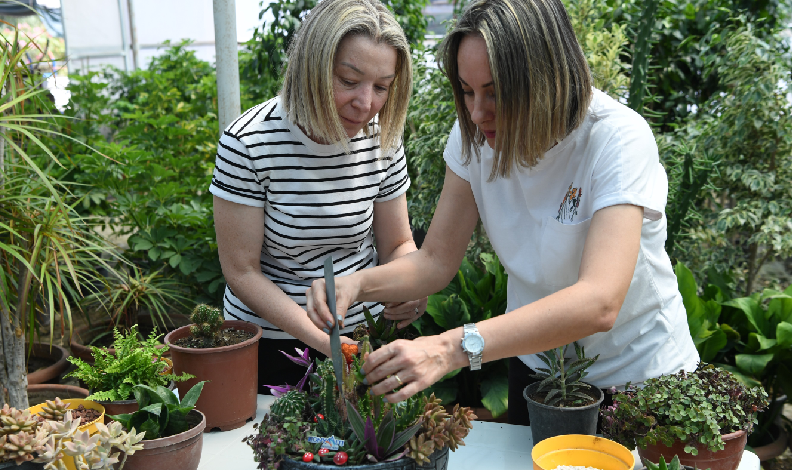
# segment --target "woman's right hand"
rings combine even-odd
[[[318,279],[313,281],[311,287],[306,290],[307,303],[306,308],[309,319],[320,329],[327,332],[334,326],[336,320],[331,313],[327,303],[326,287],[324,279]],[[355,302],[360,292],[360,288],[355,275],[335,277],[336,299],[336,313],[340,322],[342,328],[344,324],[344,318],[350,305]]]

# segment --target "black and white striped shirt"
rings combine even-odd
[[[331,253],[336,275],[344,275],[377,265],[378,260],[373,241],[373,203],[388,201],[405,193],[410,184],[403,147],[384,155],[379,148],[379,127],[369,122],[372,136],[367,138],[362,130],[349,144],[350,151],[347,155],[341,145],[321,145],[314,142],[286,118],[276,97],[247,111],[225,130],[219,142],[215,168],[210,190],[212,194],[231,202],[263,208],[265,215],[265,236],[260,259],[262,273],[277,285],[299,305],[306,308],[305,291],[314,279],[323,277],[323,261]],[[281,339],[292,337],[255,314],[238,300],[227,285],[224,297],[225,316],[260,324],[264,330],[264,337]],[[344,332],[351,332],[357,324],[365,321],[361,303],[355,303],[348,312]],[[365,303],[374,315],[379,314],[383,307],[378,303]]]

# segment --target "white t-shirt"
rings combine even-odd
[[[406,192],[410,184],[402,146],[386,155],[379,149],[379,126],[370,122],[371,137],[362,131],[350,141],[350,153],[346,154],[341,145],[321,145],[314,142],[284,116],[279,98],[274,98],[247,111],[224,131],[219,143],[215,169],[210,189],[211,193],[228,201],[261,208],[264,212],[264,239],[260,259],[261,271],[300,306],[306,307],[305,292],[313,280],[323,277],[323,262],[332,253],[335,275],[344,275],[377,265],[378,259],[373,242],[373,203],[391,200]],[[264,327],[263,337],[283,339],[292,337],[255,314],[242,303],[227,285],[224,296],[224,309],[227,317],[249,321]],[[364,322],[363,305],[367,306],[376,317],[383,308],[381,304],[373,302],[356,302],[349,309],[342,332],[352,332],[357,324]]]
[[[617,204],[631,204],[644,207],[640,249],[633,278],[615,324],[610,331],[597,333],[579,341],[590,357],[601,355],[584,380],[600,388],[640,383],[649,378],[695,368],[699,358],[688,329],[686,314],[671,263],[664,249],[667,222],[664,213],[668,189],[667,176],[659,161],[657,147],[650,128],[640,115],[595,88],[588,115],[579,127],[545,154],[535,167],[514,169],[510,177],[488,181],[492,165],[492,150],[485,142],[479,162],[474,156],[467,167],[462,163],[461,136],[458,122],[453,128],[443,157],[454,173],[470,183],[482,222],[493,246],[508,274],[508,312],[543,298],[577,282],[583,249],[592,217],[597,210]],[[526,355],[519,358],[534,370],[545,366],[536,355]]]

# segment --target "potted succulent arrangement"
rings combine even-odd
[[[184,382],[184,389],[179,386],[179,396],[184,399],[184,390],[201,381],[208,382],[195,406],[206,416],[206,430],[219,429],[223,431],[236,429],[255,417],[257,407],[258,367],[258,342],[262,334],[261,327],[249,322],[224,320],[221,310],[205,305],[197,305],[191,316],[191,324],[172,331],[165,338],[165,342],[170,348],[175,374],[189,373],[195,377]]]
[[[302,469],[318,468],[324,465],[348,466],[355,469],[404,469],[423,468],[444,470],[448,462],[448,452],[462,445],[476,417],[469,408],[456,406],[449,414],[437,398],[420,393],[399,404],[390,404],[380,396],[373,396],[360,371],[365,353],[371,351],[371,344],[365,336],[359,347],[347,345],[343,348],[344,364],[341,384],[337,384],[332,360],[317,361],[315,365],[309,359],[307,349],[297,357],[288,356],[295,362],[307,367],[306,376],[295,386],[270,387],[277,398],[262,422],[253,426],[259,431],[243,440],[253,449],[255,462],[259,462],[259,468]]]
[[[144,434],[124,431],[120,423],[112,423],[106,427],[101,421],[102,412],[88,414],[98,410],[81,408],[69,409],[71,404],[57,399],[27,410],[18,410],[7,405],[0,409],[0,469],[36,470],[40,469],[67,470],[106,470],[123,468],[124,460],[143,447],[138,444]]]
[[[173,374],[170,360],[162,356],[168,349],[160,347],[159,339],[162,335],[152,332],[147,339],[140,340],[136,324],[126,334],[115,327],[113,346],[115,353],[111,353],[103,348],[90,347],[93,360],[90,364],[77,357],[69,357],[68,361],[78,367],[65,377],[77,377],[89,387],[91,394],[87,398],[103,404],[108,415],[135,412],[138,406],[133,397],[133,388],[138,385],[173,387],[173,382],[182,382],[194,377],[188,373]]]
[[[658,462],[661,455],[668,461],[676,454],[683,465],[714,470],[735,470],[739,464],[749,434],[757,422],[757,414],[768,405],[767,395],[762,387],[747,388],[728,371],[702,362],[695,371],[688,373],[684,371],[647,380],[639,390],[631,387],[614,395],[614,404],[601,412],[603,419],[602,430],[604,435],[628,447],[638,446],[638,452],[643,460]]]
[[[530,419],[533,443],[537,444],[547,438],[567,434],[595,435],[600,403],[604,400],[604,393],[595,386],[582,381],[588,374],[587,370],[598,359],[599,355],[592,358],[586,358],[584,348],[575,341],[574,346],[576,357],[571,360],[565,357],[568,345],[553,349],[538,355],[548,368],[539,368],[532,377],[539,380],[524,389],[523,395],[526,400]]]
[[[206,416],[194,407],[204,386],[204,382],[197,382],[180,401],[172,391],[160,385],[153,387],[138,385],[134,387],[134,393],[139,409],[133,413],[109,416],[128,430],[141,430],[143,435],[141,446],[134,455],[130,455],[126,463],[126,470],[196,470],[199,464],[203,442],[203,433],[206,426]]]

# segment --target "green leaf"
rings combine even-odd
[[[182,258],[181,254],[177,253],[170,257],[169,262],[169,263],[172,268],[176,268],[179,264],[181,262]]]
[[[393,416],[393,413],[390,409],[380,423],[376,433],[377,445],[382,448],[387,450],[393,441],[395,434],[395,420]]]
[[[727,334],[720,328],[713,331],[711,336],[697,348],[701,357],[701,361],[709,363],[713,361],[718,353],[727,345]]]
[[[746,318],[757,333],[760,333],[765,336],[770,336],[769,326],[764,313],[761,308],[761,306],[756,299],[749,297],[744,297],[721,303],[725,305],[737,308],[743,312]]]
[[[773,354],[763,354],[759,355],[747,354],[737,354],[735,357],[736,364],[740,369],[748,374],[755,376],[761,374],[765,369],[774,356]]]
[[[500,375],[495,375],[482,380],[480,388],[481,388],[482,403],[492,414],[496,418],[508,410],[508,377]]]
[[[204,384],[208,381],[200,381],[193,386],[184,396],[184,397],[181,401],[181,406],[194,407],[202,391]]]
[[[776,329],[776,338],[778,346],[782,348],[788,348],[792,347],[792,323],[784,322],[779,323]]]

